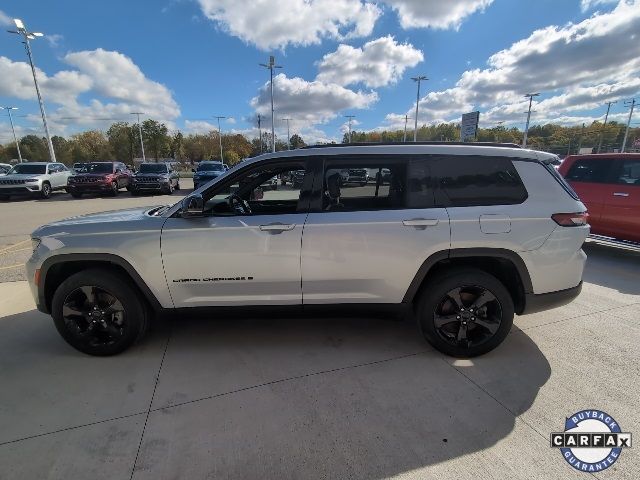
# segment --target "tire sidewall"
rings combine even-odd
[[[125,350],[135,342],[146,329],[147,317],[146,309],[139,299],[135,289],[125,277],[103,270],[93,269],[79,272],[71,276],[60,285],[55,292],[52,301],[51,312],[56,328],[66,342],[78,350],[89,355],[102,356],[115,355]],[[88,285],[100,287],[113,295],[121,302],[124,309],[125,333],[118,341],[111,345],[91,346],[80,341],[69,331],[62,314],[63,304],[68,295],[77,288]]]
[[[46,182],[42,184],[41,195],[43,199],[48,199],[51,195],[52,190],[50,184],[47,182]]]
[[[512,327],[514,314],[514,307],[512,298],[505,286],[495,277],[483,271],[471,269],[469,270],[456,270],[439,275],[428,283],[423,290],[418,303],[417,316],[418,325],[425,339],[435,348],[441,352],[451,356],[467,358],[484,354],[494,349],[504,341]],[[468,348],[453,346],[441,338],[436,331],[433,319],[433,315],[437,307],[447,293],[456,287],[479,286],[485,288],[495,295],[502,309],[502,317],[500,327],[493,337],[482,344]]]

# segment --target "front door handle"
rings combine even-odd
[[[278,234],[284,231],[289,231],[294,229],[296,225],[294,224],[290,224],[274,223],[272,224],[260,225],[259,228],[261,231],[265,231],[274,234]]]
[[[404,220],[402,222],[404,226],[420,227],[435,226],[439,223],[439,219],[432,219],[417,218]]]
[[[624,197],[628,197],[629,195],[629,193],[623,192],[614,192],[613,195],[615,196]]]

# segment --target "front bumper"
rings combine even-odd
[[[68,184],[66,188],[67,192],[72,193],[84,193],[107,192],[111,191],[111,183],[91,183],[89,184]]]
[[[10,186],[0,186],[0,195],[29,195],[40,192],[41,188],[40,184],[38,183],[36,184],[26,184]]]
[[[167,181],[163,182],[138,182],[132,183],[130,187],[132,191],[158,191],[169,188],[170,183]]]
[[[581,281],[577,286],[567,289],[548,293],[538,294],[529,293],[525,294],[525,303],[524,308],[520,315],[535,313],[559,307],[567,304],[574,300],[581,292],[583,282]]]

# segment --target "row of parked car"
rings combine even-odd
[[[61,190],[68,192],[76,199],[85,194],[107,194],[114,197],[124,188],[134,196],[145,192],[159,192],[171,195],[176,190],[180,190],[180,176],[170,165],[165,163],[142,163],[136,173],[123,163],[114,162],[100,162],[76,163],[71,170],[61,163],[53,162],[30,162],[14,165],[0,164],[0,200],[7,200],[12,196],[37,196],[44,199],[49,198],[54,191]],[[220,162],[201,162],[193,176],[196,187],[223,172],[228,168]]]

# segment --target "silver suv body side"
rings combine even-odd
[[[66,188],[68,177],[72,174],[65,165],[60,163],[38,162],[29,162],[20,164],[13,167],[28,166],[33,166],[42,167],[43,173],[10,173],[1,177],[0,182],[0,195],[23,195],[34,194],[42,191],[43,184],[48,183],[52,190],[60,190]]]

